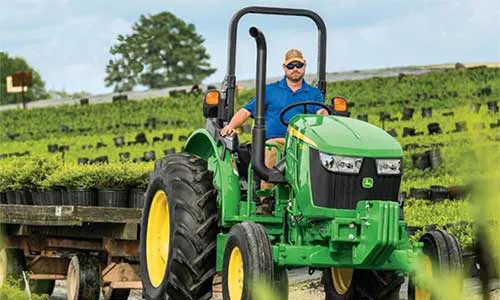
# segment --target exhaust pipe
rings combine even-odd
[[[266,167],[265,164],[264,150],[265,146],[265,117],[264,119],[265,111],[265,97],[266,85],[265,87],[266,75],[267,47],[265,37],[261,31],[255,27],[251,27],[249,30],[250,35],[255,39],[257,48],[257,58],[256,81],[256,112],[254,126],[252,132],[252,167],[259,177],[268,182],[272,169]]]

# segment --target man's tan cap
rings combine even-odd
[[[285,55],[284,62],[285,65],[289,64],[290,62],[297,61],[304,63],[305,61],[304,57],[301,51],[297,49],[291,49],[287,51]]]

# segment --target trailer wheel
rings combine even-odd
[[[223,265],[223,280],[222,291],[224,300],[238,299],[239,300],[253,300],[257,299],[253,292],[259,289],[253,285],[262,281],[272,282],[273,278],[274,268],[271,251],[271,247],[269,239],[263,226],[252,222],[243,222],[233,226],[230,231],[224,252]]]
[[[211,297],[213,277],[215,273],[217,225],[218,217],[216,194],[212,184],[212,175],[207,168],[207,162],[193,155],[182,153],[168,155],[155,163],[155,170],[151,175],[146,194],[141,227],[140,246],[140,264],[143,289],[146,299],[173,299],[177,300],[192,299],[207,299]]]
[[[30,290],[32,293],[39,294],[46,294],[50,296],[52,294],[55,287],[55,280],[49,280],[42,279],[40,280],[31,280],[29,281],[30,285]]]
[[[67,280],[67,300],[90,300],[99,299],[100,293],[100,267],[99,262],[96,257],[94,257],[88,254],[76,254],[71,260],[68,267]]]
[[[336,268],[328,268],[323,270],[322,282],[325,290],[326,300],[347,300],[376,299],[399,300],[399,293],[401,285],[404,281],[404,277],[398,276],[392,271],[382,271],[358,269]]]
[[[463,267],[462,251],[460,245],[454,236],[442,230],[426,232],[420,239],[423,244],[423,252],[425,256],[425,264],[424,268],[426,273],[425,275],[431,277],[440,277],[442,278],[448,274],[461,271]],[[429,291],[418,288],[415,284],[415,274],[410,274],[408,289],[408,300],[429,300],[434,299]]]
[[[127,300],[130,294],[130,289],[112,289],[112,288],[108,286],[109,287],[103,287],[103,296],[104,300]]]
[[[10,249],[4,248],[0,250],[0,286],[1,288],[6,281],[10,277],[16,280],[22,278],[22,271],[26,269],[26,263],[23,251],[19,249]]]

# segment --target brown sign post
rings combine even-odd
[[[20,72],[15,72],[12,76],[12,85],[15,87],[20,87],[21,89],[21,94],[23,106],[23,109],[25,109],[25,102],[24,93],[25,87],[31,87],[32,83],[32,72],[30,71],[18,71]]]

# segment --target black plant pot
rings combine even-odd
[[[30,192],[32,197],[33,205],[44,205],[43,202],[44,204],[43,194],[38,190],[31,190]]]
[[[448,188],[443,186],[431,186],[430,189],[430,197],[433,202],[437,202],[449,198],[449,195]]]
[[[184,135],[180,135],[182,136],[179,136],[178,140],[181,141],[186,141],[188,137]]]
[[[48,146],[48,150],[50,153],[54,153],[58,151],[58,145],[56,144],[49,144]]]
[[[67,205],[80,206],[96,206],[97,204],[97,199],[96,194],[94,189],[75,189],[71,188],[69,189],[68,190],[68,194]]]
[[[107,188],[103,188],[98,190],[98,207],[127,207],[129,199],[129,189]]]
[[[487,101],[488,109],[489,111],[494,113],[498,113],[499,111],[499,107],[497,102],[495,101],[489,101],[488,103]]]
[[[89,164],[90,160],[91,159],[87,158],[81,157],[82,158],[78,158],[78,165],[80,165]]]
[[[137,143],[144,144],[148,143],[147,138],[145,134],[146,133],[140,132],[142,133],[137,134],[135,138],[135,142]]]
[[[423,228],[419,226],[407,226],[406,228],[408,235],[412,236],[413,235],[414,235],[419,231],[423,230]]]
[[[420,145],[419,144],[411,143],[409,144],[408,144],[404,146],[403,145],[403,150],[407,151],[412,149],[416,149],[420,147]]]
[[[421,109],[421,113],[422,117],[427,118],[432,117],[432,108],[425,108],[425,107]]]
[[[172,141],[173,139],[173,134],[171,133],[164,133],[163,136],[163,140]]]
[[[411,188],[410,189],[410,197],[413,198],[418,199],[429,200],[430,198],[430,191],[429,189]]]
[[[414,117],[413,116],[415,109],[413,108],[404,108],[403,113],[402,121],[403,120],[410,120]]]
[[[146,190],[144,189],[131,189],[130,193],[129,206],[131,208],[138,208],[142,209],[144,207],[145,199],[145,194]]]
[[[144,157],[143,155],[144,161],[146,161],[147,162],[156,160],[155,151],[146,151],[148,152],[144,152]]]
[[[468,131],[467,130],[467,123],[465,121],[455,122],[456,132]]]
[[[167,155],[176,153],[176,152],[175,148],[168,148],[170,149],[165,149],[164,152],[165,156]]]
[[[125,152],[123,153],[119,153],[119,157],[121,161],[128,161],[130,158],[130,154],[129,152]]]
[[[363,121],[368,122],[368,115],[366,114],[361,114],[357,116],[358,119]]]
[[[441,157],[440,150],[438,148],[426,151],[427,156],[428,155],[430,163],[430,165],[433,170],[437,170],[442,163],[442,159]]]
[[[441,134],[442,132],[441,128],[440,127],[439,123],[433,122],[435,123],[432,123],[428,124],[427,129],[428,127],[429,134],[433,135],[436,134]]]
[[[45,190],[41,191],[44,202],[45,203],[41,205],[63,205],[62,190],[58,189],[53,189],[55,190]]]
[[[7,204],[7,199],[6,192],[0,192],[0,204]]]
[[[72,204],[71,203],[69,191],[67,188],[62,188],[60,191],[61,198],[62,204],[63,205],[74,205]]]
[[[394,128],[386,132],[388,133],[388,134],[394,137],[397,137],[398,136],[396,131]]]
[[[80,101],[80,105],[88,105],[89,103],[89,99],[87,98],[81,98]]]
[[[379,115],[379,120],[382,121],[387,121],[391,119],[391,117],[389,113],[384,112],[380,112]]]
[[[8,191],[6,192],[7,204],[24,205],[31,205],[33,204],[33,200],[30,191],[24,190],[16,190],[12,191]]]
[[[418,169],[423,170],[427,168],[431,167],[431,164],[429,156],[427,153],[418,153],[412,155],[412,159],[413,167]]]
[[[469,192],[468,188],[465,186],[450,186],[452,187],[448,187],[449,197],[449,198],[453,200],[458,199],[462,199],[466,197]]]
[[[403,137],[410,136],[414,136],[415,134],[415,128],[411,128],[405,127],[403,129]]]
[[[125,145],[124,137],[120,136],[118,137],[113,138],[114,142],[116,147],[121,147]]]
[[[449,117],[454,116],[454,112],[445,112],[441,114],[443,115],[441,116],[444,116]]]

